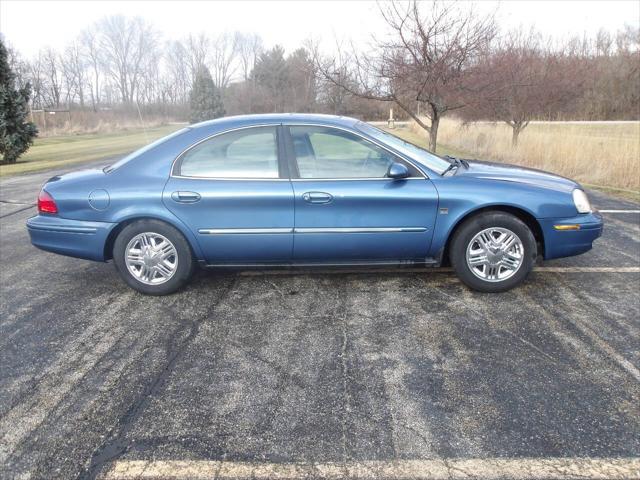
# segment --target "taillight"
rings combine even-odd
[[[38,199],[37,208],[40,213],[48,213],[53,214],[58,213],[58,209],[54,200],[50,194],[44,190],[41,190]]]

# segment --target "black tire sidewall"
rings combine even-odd
[[[184,286],[192,274],[194,262],[191,248],[182,234],[174,227],[161,221],[155,220],[139,220],[124,227],[115,240],[113,250],[113,258],[115,266],[123,280],[132,288],[144,294],[151,295],[164,295],[172,293]],[[159,285],[147,285],[136,279],[129,271],[125,262],[125,254],[126,246],[133,237],[144,232],[151,232],[161,234],[174,244],[178,257],[178,264],[176,272],[168,281]]]
[[[512,214],[501,212],[487,212],[479,214],[464,222],[456,232],[452,240],[450,255],[451,264],[460,279],[470,288],[483,292],[500,292],[508,290],[523,282],[534,266],[537,255],[537,244],[531,229],[521,220]],[[466,260],[466,250],[469,243],[476,234],[483,230],[492,227],[500,227],[508,229],[515,233],[523,243],[525,253],[522,264],[517,272],[509,278],[500,282],[490,282],[483,280],[475,275],[468,266]]]

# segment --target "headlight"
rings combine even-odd
[[[590,203],[584,191],[580,189],[574,189],[572,194],[574,203],[578,212],[581,213],[590,213],[592,210]]]

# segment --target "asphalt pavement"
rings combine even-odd
[[[605,211],[605,234],[586,255],[543,263],[523,286],[503,294],[479,294],[466,289],[449,270],[412,270],[198,273],[185,291],[166,297],[146,297],[127,288],[110,265],[49,254],[31,247],[25,225],[41,184],[57,171],[0,179],[0,478],[181,478],[640,478],[640,206],[590,191],[591,202]]]

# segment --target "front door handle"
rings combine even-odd
[[[197,192],[185,191],[176,191],[171,194],[171,198],[175,201],[181,203],[193,203],[197,202],[201,199],[201,195]]]
[[[331,202],[333,198],[331,194],[323,192],[307,192],[302,195],[303,200],[309,203],[318,204],[325,204]]]

